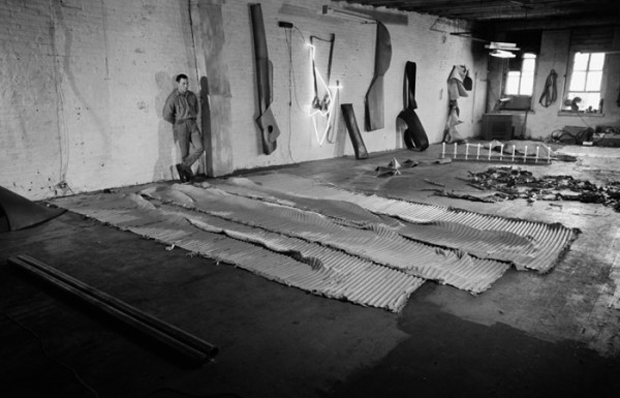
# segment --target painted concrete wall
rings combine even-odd
[[[254,58],[248,1],[189,0],[0,0],[0,82],[4,89],[0,95],[0,185],[33,199],[176,178],[171,167],[180,159],[169,124],[160,118],[164,100],[174,88],[174,77],[179,73],[188,73],[191,88],[200,94],[200,84],[206,76],[210,86],[211,128],[208,139],[214,155],[205,162],[210,175],[225,175],[235,170],[351,155],[353,151],[341,118],[331,143],[318,144],[308,106],[313,95],[308,42],[310,35],[326,38],[335,33],[331,83],[341,82],[339,103],[353,103],[359,126],[363,126],[365,94],[373,77],[375,26],[316,14],[325,1],[275,0],[261,2],[270,56],[274,68],[273,111],[281,131],[276,151],[270,155],[262,155],[259,132],[254,121],[257,115]],[[454,64],[465,64],[475,75],[475,92],[459,101],[463,123],[458,131],[467,138],[477,134],[485,104],[486,82],[486,56],[474,56],[472,41],[433,29],[437,18],[408,12],[407,26],[387,24],[392,40],[393,57],[385,79],[385,129],[361,133],[370,153],[403,147],[402,138],[396,130],[396,116],[402,108],[402,82],[406,60],[418,63],[417,86],[418,114],[432,143],[441,142],[448,105],[446,80]],[[326,46],[317,45],[318,65],[325,67]],[[277,26],[282,20],[294,23],[291,31]],[[221,13],[221,18],[204,18],[213,12]],[[325,121],[317,120],[320,134]]]
[[[515,115],[516,124],[520,127],[525,123],[525,137],[536,139],[544,139],[550,137],[553,131],[561,129],[566,126],[593,127],[600,125],[620,126],[620,108],[616,103],[620,90],[620,54],[608,54],[606,58],[604,88],[604,109],[603,114],[569,114],[560,111],[563,89],[568,77],[570,38],[570,30],[543,31],[534,86],[532,111],[528,112],[526,121],[524,111],[501,111]],[[501,60],[493,59],[489,64],[489,93],[487,97],[488,109],[492,109],[496,101],[500,98]],[[549,107],[543,107],[538,101],[544,89],[547,77],[552,69],[557,72],[557,84],[558,100]]]

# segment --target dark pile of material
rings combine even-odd
[[[497,168],[490,168],[486,171],[478,173],[470,172],[469,185],[482,190],[493,190],[498,192],[494,195],[503,199],[527,199],[531,201],[537,200],[565,200],[578,201],[586,203],[598,203],[613,207],[615,211],[620,211],[620,182],[615,181],[607,185],[599,186],[589,181],[576,179],[569,175],[544,176],[539,178],[533,176],[530,171],[509,167],[499,167]]]

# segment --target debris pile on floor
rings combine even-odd
[[[511,200],[515,199],[542,200],[556,201],[560,200],[567,201],[579,201],[585,203],[599,203],[611,207],[616,211],[620,211],[620,182],[615,181],[605,185],[599,186],[589,181],[576,179],[569,175],[548,175],[538,178],[533,176],[532,172],[513,167],[497,167],[478,173],[470,172],[469,185],[482,190],[493,190],[498,192],[492,196],[498,198]]]

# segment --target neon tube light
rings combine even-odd
[[[310,60],[311,64],[311,70],[314,69],[315,75],[327,94],[327,101],[328,105],[326,110],[322,110],[317,108],[307,113],[312,119],[315,136],[319,145],[322,146],[332,126],[332,117],[335,104],[334,97],[331,90],[332,87],[336,88],[336,96],[341,86],[339,85],[335,86],[328,86],[317,67],[315,62],[315,46],[311,44],[308,44],[311,50],[311,56]],[[327,122],[322,134],[319,134],[319,130],[316,119],[317,115],[324,117],[327,117]],[[313,109],[312,105],[308,106]]]

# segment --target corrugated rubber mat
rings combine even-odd
[[[177,205],[169,205],[157,202],[153,203],[138,195],[101,194],[97,195],[83,195],[57,199],[52,202],[59,206],[130,232],[190,251],[216,260],[232,264],[266,278],[322,296],[344,300],[363,305],[381,308],[396,312],[404,306],[411,293],[421,286],[425,280],[319,244],[228,221],[224,218],[186,209]],[[178,202],[190,206],[192,202],[187,196],[176,190],[170,190],[168,194]]]
[[[462,250],[445,249],[413,241],[380,224],[372,224],[362,228],[353,227],[337,222],[319,213],[237,195],[232,195],[216,188],[201,188],[194,186],[177,184],[170,188],[142,190],[141,194],[169,203],[174,203],[242,225],[246,225],[319,244],[411,275],[444,283],[475,293],[483,292],[506,271],[509,265],[498,261],[474,258]],[[179,200],[179,194],[185,194],[187,199]]]
[[[475,294],[485,291],[513,264],[518,268],[548,272],[579,232],[560,225],[511,219],[399,200],[342,189],[322,182],[284,174],[270,174],[254,177],[217,180],[215,186],[176,185],[146,188],[139,195],[115,193],[56,198],[52,203],[119,228],[243,268],[266,278],[319,295],[397,312],[403,307],[409,297],[426,279],[448,284]]]
[[[343,214],[350,222],[365,223],[381,223],[406,238],[442,247],[462,250],[476,257],[507,262],[519,269],[529,269],[544,273],[552,269],[562,254],[578,236],[579,230],[567,228],[562,225],[507,218],[383,197],[347,190],[322,182],[285,174],[269,174],[254,177],[250,180],[243,178],[232,178],[218,183],[217,187],[230,193],[319,212],[337,218]]]

